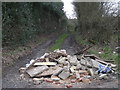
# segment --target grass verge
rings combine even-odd
[[[6,66],[4,67],[12,65],[18,58],[19,60],[19,57],[21,57],[25,55],[27,55],[32,52],[32,48],[33,49],[43,42],[48,39],[46,36],[46,38],[42,36],[36,36],[35,38],[28,42],[24,45],[20,45],[16,47],[3,47],[2,54],[3,63],[3,67]]]
[[[119,57],[120,57],[117,53],[113,53],[115,50],[111,48],[109,48],[111,47],[107,45],[106,47],[106,45],[102,46],[99,46],[95,45],[95,46],[89,49],[88,52],[88,53],[97,55],[98,56],[102,59],[104,60],[108,60],[112,62],[119,63],[120,63]],[[77,34],[76,38],[75,38],[77,43],[83,46],[90,45],[91,43],[86,40],[84,40],[79,36]],[[115,38],[115,40],[116,40],[116,39]]]
[[[64,41],[68,36],[68,35],[69,34],[65,33],[59,36],[59,37],[55,42],[49,49],[50,51],[54,51],[53,50],[61,48],[62,45]]]

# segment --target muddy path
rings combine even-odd
[[[34,85],[31,85],[33,84],[29,82],[31,81],[21,80],[20,79],[20,75],[18,71],[20,67],[25,66],[25,64],[29,63],[31,59],[34,59],[41,56],[46,52],[48,52],[49,45],[50,47],[54,42],[56,39],[56,35],[55,37],[51,37],[49,40],[44,42],[34,49],[33,49],[31,54],[27,55],[24,55],[26,56],[20,58],[20,59],[15,62],[15,64],[14,64],[8,68],[4,68],[2,72],[2,78],[3,76],[2,81],[2,87],[5,88],[27,88],[34,87]]]
[[[43,43],[34,49],[30,55],[25,56],[21,58],[16,62],[17,63],[8,68],[4,70],[3,71],[3,80],[2,82],[3,88],[64,88],[65,86],[64,84],[58,85],[57,85],[53,83],[42,82],[40,85],[34,85],[31,79],[27,79],[23,80],[20,79],[20,75],[18,71],[20,67],[21,67],[28,63],[30,60],[35,58],[38,57],[42,56],[44,53],[48,51],[48,49],[53,43],[56,39],[56,37],[51,37],[53,38],[49,38],[51,39]],[[94,81],[94,82],[90,84],[76,83],[73,85],[73,88],[99,88],[99,87],[102,88],[108,87],[110,88],[114,88],[116,87],[117,89],[117,80],[113,81],[109,81],[111,82],[105,81]],[[67,38],[66,38],[61,48],[62,49],[66,49],[68,54],[72,55],[78,50],[76,50],[78,47],[81,48],[83,47],[80,47],[76,44],[74,39],[74,35],[71,35]]]

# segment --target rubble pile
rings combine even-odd
[[[106,78],[107,74],[109,73],[113,73],[115,70],[116,65],[113,65],[115,64],[105,62],[98,57],[94,55],[83,55],[85,54],[79,55],[68,55],[66,51],[67,50],[61,50],[57,49],[52,52],[48,53],[46,53],[42,56],[39,58],[34,59],[36,60],[31,60],[29,64],[26,64],[26,67],[22,67],[19,69],[19,73],[20,71],[22,77],[25,78],[23,77],[27,74],[32,80],[35,84],[39,84],[43,81],[45,81],[51,83],[59,84],[64,83],[64,84],[66,83],[68,84],[78,82],[89,83],[94,79],[98,78],[99,76],[99,79]],[[71,85],[66,85],[66,87],[71,87]]]

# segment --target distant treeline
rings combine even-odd
[[[113,35],[117,35],[119,29],[118,28],[119,23],[118,20],[118,7],[117,7],[113,9],[112,6],[113,5],[115,4],[111,2],[77,2],[75,3],[74,4],[76,9],[78,20],[78,26],[77,30],[82,37],[82,38],[92,42],[101,44],[108,43],[109,43],[109,41]]]
[[[35,35],[39,35],[47,33],[49,34],[53,32],[60,32],[62,31],[64,26],[66,22],[65,17],[66,19],[65,15],[62,10],[63,6],[63,3],[59,2],[46,2],[48,3],[41,2],[37,3],[29,2],[5,2],[3,3],[2,4],[2,30],[3,28],[2,33],[3,46],[9,46],[19,44],[23,44],[29,40],[33,38],[34,38]]]

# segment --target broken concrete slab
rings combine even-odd
[[[97,59],[95,60],[103,64],[108,65],[109,64],[112,68],[113,66],[113,68],[117,66],[117,65],[110,63],[106,62],[102,60]]]
[[[32,77],[33,77],[38,74],[41,73],[49,68],[48,66],[40,66],[36,67],[32,67],[25,71],[31,76]]]
[[[91,59],[91,61],[89,61],[86,59],[81,59],[81,64],[82,64],[86,66],[97,68],[99,68],[99,66],[101,63],[95,60]],[[92,66],[91,64],[92,62]]]
[[[58,63],[54,62],[37,62],[33,65],[36,66],[46,65],[53,66],[54,66]]]
[[[57,75],[61,73],[63,70],[64,69],[60,67],[58,68],[54,71],[53,75]]]
[[[60,67],[50,67],[49,69],[45,71],[40,74],[36,75],[36,77],[47,76],[51,75],[55,75],[59,74],[62,70],[62,68]]]
[[[70,76],[70,73],[63,70],[58,76],[62,79],[66,79],[67,78]]]

